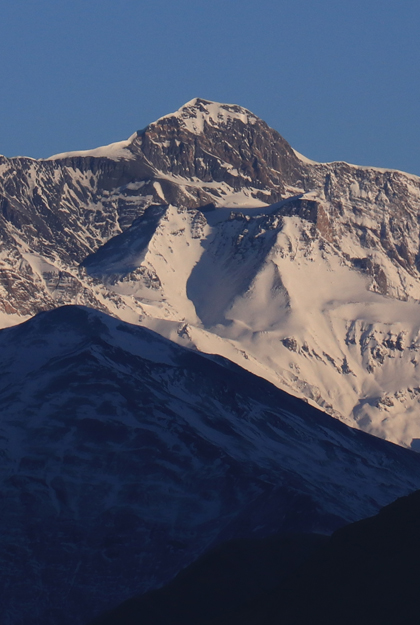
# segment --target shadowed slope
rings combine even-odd
[[[44,313],[23,324],[0,332],[0,433],[2,514],[0,518],[0,551],[2,625],[41,621],[45,625],[77,625],[129,597],[164,584],[211,546],[233,538],[262,537],[278,532],[330,532],[340,526],[373,513],[394,498],[420,487],[420,455],[350,428],[222,358],[186,350],[144,328],[133,326],[90,309],[68,306]]]
[[[325,625],[355,625],[393,625],[398,624],[413,625],[419,622],[418,592],[420,581],[420,491],[390,504],[376,516],[350,525],[335,532],[325,546],[315,554],[274,591],[267,593],[257,601],[246,606],[234,616],[227,616],[216,621],[211,625],[257,625],[306,625],[310,623],[321,623]]]
[[[176,576],[174,580],[163,588],[129,600],[115,609],[93,621],[91,625],[205,625],[209,620],[219,618],[225,613],[235,610],[255,596],[274,587],[313,552],[321,547],[329,539],[325,536],[314,534],[294,534],[282,536],[273,536],[263,539],[234,540],[220,545],[200,558]]]

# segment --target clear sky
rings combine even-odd
[[[95,147],[126,138],[132,133],[197,96],[216,101],[241,104],[263,118],[303,154],[316,161],[345,160],[353,163],[401,169],[420,175],[420,36],[420,0],[162,0],[0,0],[0,152],[7,156],[22,155],[45,157],[58,152]]]

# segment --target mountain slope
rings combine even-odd
[[[144,595],[130,599],[93,621],[91,625],[134,625],[140,623],[144,625],[201,625],[222,618],[228,613],[235,612],[263,593],[276,588],[284,579],[313,553],[328,541],[328,536],[317,534],[292,534],[271,536],[267,538],[234,540],[222,544],[202,556],[198,560],[182,571],[167,585]]]
[[[304,625],[316,623],[352,625],[356,623],[363,625],[405,623],[418,623],[418,585],[420,580],[418,527],[420,519],[420,493],[416,492],[387,506],[377,515],[342,528],[329,537],[310,535],[274,536],[264,540],[231,541],[204,555],[163,588],[129,600],[94,621],[91,625],[217,625],[268,625],[280,623],[287,625]]]
[[[420,372],[419,365],[420,329],[419,218],[420,178],[399,172],[337,163],[317,164],[297,154],[278,133],[244,108],[195,99],[122,142],[87,152],[58,155],[44,161],[2,158],[0,165],[0,234],[2,242],[0,261],[1,325],[11,325],[37,312],[68,303],[89,305],[127,321],[144,325],[181,344],[224,356],[280,387],[317,405],[345,422],[402,445],[420,449]]]
[[[232,538],[266,536],[274,532],[311,531],[327,533],[344,524],[373,513],[394,498],[420,487],[420,458],[417,454],[350,428],[223,359],[186,350],[145,329],[130,325],[91,309],[69,306],[42,313],[22,325],[0,331],[0,432],[2,515],[0,521],[2,622],[6,625],[30,622],[80,624],[126,598],[164,583],[211,546]]]
[[[228,615],[215,621],[221,625],[253,625],[281,623],[285,625],[304,625],[309,622],[318,623],[351,625],[357,622],[361,625],[405,623],[409,624],[418,622],[418,587],[420,579],[419,559],[420,551],[418,528],[420,517],[420,493],[416,492],[386,507],[377,515],[348,526],[335,532],[328,542],[274,591],[269,592],[234,616]]]

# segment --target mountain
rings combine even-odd
[[[135,594],[162,586],[209,548],[232,539],[262,538],[278,532],[315,532],[323,534],[378,511],[385,504],[420,487],[420,456],[416,453],[351,428],[223,358],[185,349],[145,328],[128,324],[89,307],[65,306],[38,314],[23,324],[0,330],[0,434],[2,514],[0,518],[0,561],[2,620],[3,624],[85,625],[90,619]]]
[[[206,553],[176,576],[170,583],[161,588],[130,599],[92,621],[90,625],[183,625],[208,625],[209,621],[218,621],[230,614],[240,611],[254,601],[259,602],[261,596],[272,590],[276,590],[278,585],[317,550],[329,540],[329,536],[318,534],[287,534],[259,538],[237,539],[223,543]]]
[[[337,531],[330,537],[311,535],[274,536],[263,540],[233,541],[220,546],[204,556],[177,576],[171,583],[160,589],[130,600],[94,621],[92,625],[263,625],[306,625],[310,623],[375,625],[414,624],[418,622],[418,597],[420,544],[418,530],[420,519],[420,491],[400,499],[381,510],[379,514],[347,526]]]
[[[314,623],[351,625],[355,623],[362,625],[382,624],[392,625],[396,623],[413,624],[418,623],[418,598],[420,545],[418,531],[420,519],[420,493],[417,492],[386,507],[376,516],[358,522],[335,532],[326,545],[316,552],[275,590],[268,593],[236,615],[228,615],[213,622],[219,625],[268,625],[280,623],[287,625],[304,625]]]
[[[338,163],[317,164],[296,153],[282,137],[249,111],[240,107],[195,99],[120,143],[85,152],[61,154],[39,162],[28,158],[0,159],[0,233],[3,251],[0,258],[1,322],[4,327],[29,318],[37,312],[65,304],[83,304],[156,331],[179,344],[223,356],[353,426],[405,446],[420,450],[420,373],[419,362],[420,336],[419,212],[420,178],[400,172]]]

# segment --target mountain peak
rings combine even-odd
[[[156,123],[160,122],[164,119],[177,118],[185,128],[194,134],[202,134],[204,131],[204,121],[207,125],[216,126],[229,126],[237,119],[245,125],[250,124],[254,124],[259,119],[252,112],[236,104],[228,104],[215,102],[196,97],[185,104],[175,112],[164,116],[158,119]]]

